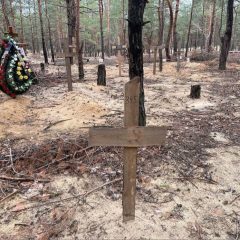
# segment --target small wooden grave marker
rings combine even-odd
[[[124,62],[124,58],[121,54],[122,49],[123,50],[126,50],[126,45],[121,45],[120,42],[120,38],[118,38],[118,45],[114,45],[112,48],[113,50],[117,50],[117,56],[119,71],[119,77],[123,76],[122,75],[121,72],[122,74],[122,63]]]
[[[71,59],[77,54],[74,52],[69,50],[71,49],[75,49],[75,46],[73,45],[69,45],[68,39],[65,39],[64,43],[65,43],[64,49],[65,59],[67,75],[68,87],[68,91],[72,91],[73,90],[72,83],[72,78],[71,63]]]
[[[124,147],[124,159],[123,182],[123,220],[124,222],[135,219],[135,206],[136,184],[137,147],[149,146],[158,145],[163,145],[165,142],[167,131],[166,127],[138,127],[139,107],[140,81],[140,77],[136,77],[125,85],[125,93],[124,116],[124,128],[91,128],[89,132],[89,146],[117,146]]]

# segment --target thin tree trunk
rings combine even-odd
[[[144,82],[143,59],[143,53],[142,32],[144,24],[143,19],[144,11],[147,1],[148,0],[128,0],[128,24],[129,46],[129,72],[130,80],[137,76],[139,76],[141,80],[140,87],[140,102],[139,125],[144,126],[146,125],[146,118],[144,102],[144,86],[143,82]]]
[[[31,35],[32,49],[34,55],[36,52],[35,42],[33,28],[33,22],[31,13],[31,9],[30,0],[28,0],[28,7],[29,15],[28,13],[29,18],[31,33]]]
[[[222,0],[221,5],[221,13],[220,20],[219,33],[219,37],[221,41],[221,35],[222,27],[223,19],[224,5],[225,2],[226,1]]]
[[[168,34],[166,42],[165,50],[166,52],[166,59],[167,61],[171,61],[170,50],[170,43],[172,34],[173,24],[173,13],[172,4],[172,0],[167,0],[167,2],[169,10],[170,16],[170,20]]]
[[[226,64],[230,47],[231,43],[232,34],[233,24],[233,16],[234,0],[228,0],[227,9],[227,17],[226,30],[224,35],[221,39],[221,50],[219,64],[219,70],[225,70],[226,68]]]
[[[53,48],[52,34],[50,21],[48,13],[48,2],[49,1],[45,0],[45,12],[47,20],[47,24],[48,28],[49,39],[51,54],[51,60],[54,64],[55,60],[54,47]]]
[[[103,27],[103,1],[101,0],[99,0],[99,9],[100,25],[100,29],[101,41],[101,45],[102,59],[104,59],[104,42]]]
[[[125,45],[126,43],[126,34],[125,19],[125,0],[122,0],[122,12],[123,10],[122,15],[122,28],[123,34],[122,41],[122,45]]]
[[[84,77],[84,70],[83,66],[82,49],[81,45],[80,30],[80,0],[77,0],[76,3],[76,49],[78,61],[78,65],[79,79],[83,79]]]
[[[15,29],[16,27],[15,20],[15,16],[13,8],[13,0],[10,0],[10,8],[12,21],[12,25]]]
[[[209,32],[208,36],[206,40],[206,46],[205,48],[207,52],[210,52],[212,47],[213,38],[214,30],[215,21],[216,9],[216,0],[212,0],[212,10],[210,18],[209,31]]]
[[[164,39],[164,0],[159,0],[158,16],[159,20],[159,47],[160,45],[159,52],[159,71],[162,72],[163,68],[163,51],[162,47]]]
[[[76,20],[76,13],[75,8],[76,8],[75,4],[75,0],[66,0],[67,10],[67,14],[68,32],[68,39],[69,45],[72,45],[73,43],[73,37],[75,36]],[[70,58],[70,61],[72,65],[73,63],[73,58]],[[72,49],[69,49],[69,52],[72,53]]]
[[[42,5],[41,0],[38,0],[38,6],[39,14],[40,26],[41,30],[42,46],[44,58],[46,64],[49,64],[48,59],[47,51],[45,41],[44,31],[43,26],[42,11]]]
[[[234,50],[235,48],[235,39],[237,38],[235,38],[237,31],[237,27],[238,27],[237,23],[238,17],[238,13],[236,9],[233,10],[235,10],[235,14],[233,28],[232,39],[231,48],[229,49]]]
[[[205,0],[203,0],[202,5],[202,35],[201,50],[203,51],[205,44]]]
[[[11,26],[8,16],[7,11],[6,1],[5,0],[1,0],[2,9],[4,18],[7,28]]]
[[[195,1],[196,0],[192,0],[192,4],[190,17],[189,22],[187,37],[186,48],[185,57],[187,58],[188,56],[189,44],[191,31],[192,23],[193,12]]]
[[[38,34],[38,30],[37,19],[37,15],[36,4],[35,0],[33,0],[34,16],[34,32],[36,43],[36,49],[39,54],[40,52],[40,46]]]
[[[173,24],[173,42],[174,52],[174,56],[177,56],[178,46],[177,31],[177,22],[179,10],[180,0],[176,0],[175,14]]]
[[[24,42],[24,33],[23,18],[23,13],[22,4],[22,0],[19,0],[20,15],[20,16],[21,32],[20,30],[21,34],[21,41]]]
[[[111,31],[110,26],[110,4],[111,4],[110,0],[107,0],[107,38],[108,36],[107,41],[107,47],[108,57],[112,56],[111,55],[111,40],[110,29]]]

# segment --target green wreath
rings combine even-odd
[[[16,43],[10,36],[6,36],[2,41],[0,48],[0,66],[2,74],[0,85],[0,89],[9,95],[16,94],[21,94],[27,91],[33,83],[35,79],[35,74],[31,69],[29,63],[25,58],[24,52],[18,47]]]

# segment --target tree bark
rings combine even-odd
[[[167,0],[167,2],[169,10],[170,16],[170,20],[168,34],[166,42],[165,50],[166,52],[166,59],[167,61],[171,61],[170,50],[170,43],[172,34],[173,24],[173,13],[172,4],[172,0]]]
[[[48,7],[47,3],[48,4],[47,0],[45,0],[45,11],[47,20],[47,24],[48,28],[49,39],[51,54],[51,60],[54,64],[55,60],[54,47],[53,48],[52,34],[50,21],[48,13]]]
[[[174,52],[174,56],[177,56],[178,46],[177,31],[177,22],[179,10],[180,0],[176,0],[175,14],[173,24],[173,42]]]
[[[67,15],[68,33],[68,41],[69,45],[72,45],[73,43],[73,37],[75,36],[76,20],[76,14],[75,7],[76,9],[75,0],[66,0],[67,11]],[[70,58],[70,61],[72,65],[73,63],[73,58]],[[69,52],[72,53],[72,49],[71,48]]]
[[[216,0],[212,0],[212,10],[210,18],[209,28],[209,32],[208,36],[206,40],[206,45],[205,50],[208,52],[210,52],[212,47],[213,38],[214,30],[215,21],[216,9]]]
[[[163,68],[163,51],[162,47],[164,38],[164,0],[159,0],[158,16],[159,20],[159,47],[160,45],[159,54],[159,71],[162,72]]]
[[[38,34],[37,18],[37,15],[36,4],[35,0],[33,0],[34,16],[34,29],[36,44],[36,50],[39,54],[40,50],[40,46]]]
[[[7,28],[11,26],[10,21],[8,17],[7,11],[6,0],[1,0],[2,9],[4,18]]]
[[[193,11],[195,2],[195,0],[192,0],[192,4],[190,17],[189,21],[188,32],[187,36],[186,49],[185,56],[187,59],[188,54],[189,46],[190,37],[192,24]]]
[[[30,0],[28,0],[28,11],[29,15],[28,13],[29,18],[31,33],[31,35],[32,49],[34,55],[36,52],[35,42],[33,28],[33,21],[31,13],[31,9]]]
[[[81,45],[80,30],[80,0],[77,0],[76,5],[76,49],[78,61],[78,66],[79,78],[80,80],[84,78],[84,70],[83,66],[82,49]]]
[[[148,0],[128,0],[128,27],[129,49],[129,72],[130,80],[137,76],[141,77],[140,78],[140,96],[139,126],[146,126],[146,118],[144,102],[144,86],[143,82],[144,82],[143,59],[143,49],[142,36],[143,26],[147,23],[144,23],[143,18],[145,7]]]
[[[221,50],[219,64],[219,70],[226,70],[226,64],[230,47],[231,43],[232,34],[233,22],[234,17],[233,16],[234,0],[228,0],[227,9],[227,17],[226,30],[224,35],[221,39]]]
[[[43,26],[42,11],[42,4],[41,0],[38,0],[38,8],[39,14],[40,26],[41,30],[42,46],[43,50],[44,58],[46,64],[49,64],[48,59],[47,51],[45,41],[44,31]]]
[[[103,27],[103,1],[101,0],[99,0],[99,9],[100,25],[100,29],[101,41],[101,45],[102,59],[104,59],[104,42]]]

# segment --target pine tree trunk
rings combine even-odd
[[[13,0],[10,0],[10,9],[12,21],[12,25],[15,29],[16,27],[15,20],[15,16],[13,6]]]
[[[47,51],[45,41],[44,31],[43,26],[42,11],[42,5],[41,0],[38,0],[38,6],[39,14],[40,26],[41,30],[42,46],[44,58],[46,64],[49,64],[48,59]]]
[[[193,12],[195,0],[192,0],[192,4],[190,17],[189,21],[188,32],[187,37],[186,48],[185,57],[187,58],[188,55],[189,45],[190,38],[192,23]]]
[[[34,16],[34,30],[36,46],[36,50],[39,54],[40,52],[40,46],[38,34],[38,30],[37,19],[37,15],[36,4],[35,0],[33,0]]]
[[[174,52],[174,56],[177,56],[178,46],[177,31],[177,22],[179,10],[180,0],[176,0],[175,14],[173,24],[173,42]]]
[[[76,49],[78,61],[78,66],[79,78],[80,80],[84,78],[84,71],[83,64],[82,51],[80,35],[80,0],[77,0],[76,3]]]
[[[111,55],[111,42],[110,27],[110,3],[111,5],[110,0],[107,0],[107,30],[108,40],[107,40],[108,42],[107,43],[108,49],[107,50],[109,58]]]
[[[164,5],[164,0],[159,0],[158,16],[159,20],[159,47],[160,45],[159,54],[159,71],[162,72],[163,68],[163,51],[162,47],[164,39],[164,7],[165,3]]]
[[[209,32],[208,36],[206,40],[206,45],[205,50],[208,52],[210,52],[212,47],[213,38],[214,30],[215,21],[216,9],[216,0],[212,0],[212,10],[210,18],[209,28]]]
[[[144,24],[143,19],[144,11],[147,1],[148,0],[128,0],[128,24],[129,46],[129,72],[130,80],[137,76],[139,76],[141,80],[140,87],[140,103],[139,126],[146,126],[146,118],[144,102],[144,86],[143,82],[144,82],[143,59],[143,53],[142,32]]]
[[[21,36],[21,41],[24,42],[24,33],[23,18],[23,13],[22,4],[22,0],[19,0],[20,14],[20,20],[21,30],[20,28]]]
[[[50,21],[48,13],[48,7],[47,3],[48,4],[47,0],[45,0],[45,11],[47,20],[47,24],[48,28],[49,39],[51,54],[51,60],[54,64],[55,60],[54,47],[53,48],[52,34]]]
[[[32,49],[34,55],[36,53],[35,42],[33,28],[33,22],[31,13],[31,9],[30,0],[28,0],[28,13],[30,25],[31,33],[31,35]]]
[[[169,10],[170,16],[170,20],[168,34],[166,42],[165,50],[166,52],[166,59],[167,61],[171,61],[170,50],[170,45],[172,33],[173,25],[173,13],[172,4],[172,0],[167,0],[167,2]]]
[[[219,70],[226,70],[226,64],[230,47],[231,43],[232,34],[233,22],[233,16],[234,0],[228,0],[227,9],[227,17],[226,30],[224,35],[221,39],[221,49],[219,65]]]
[[[103,27],[103,1],[101,0],[99,0],[99,11],[100,23],[100,27],[101,41],[101,45],[102,59],[104,59],[104,42]]]
[[[11,26],[8,16],[6,2],[6,0],[1,0],[2,10],[4,18],[7,28]]]
[[[75,36],[76,20],[76,14],[75,7],[76,9],[75,0],[66,0],[67,10],[67,15],[68,33],[68,39],[69,45],[72,45],[73,43],[73,37]],[[70,58],[70,61],[72,65],[73,63],[73,58]],[[72,49],[70,49],[69,52],[72,53]]]

